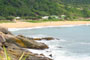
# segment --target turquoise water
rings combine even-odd
[[[34,29],[36,28],[32,29],[27,28],[29,29],[16,29],[12,30],[13,34],[17,35],[19,34],[20,36],[20,34],[30,37],[41,37],[50,36],[55,38],[59,38],[60,40],[45,41],[40,41],[46,43],[48,46],[49,44],[50,49],[48,49],[53,56],[53,59],[56,60],[90,60],[90,26],[88,25],[84,25],[82,26],[69,26],[55,27],[38,28]],[[63,48],[60,48],[61,47]]]

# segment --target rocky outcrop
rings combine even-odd
[[[49,47],[46,45],[47,44],[36,42],[36,41],[25,38],[25,37],[18,36],[8,35],[10,34],[6,35],[6,37],[5,37],[7,42],[9,43],[13,43],[20,47],[26,48],[39,49],[45,49]]]
[[[5,56],[4,56],[5,53],[3,49],[3,45],[6,49],[9,57],[10,56],[11,57],[11,60],[18,60],[20,57],[24,53],[24,56],[23,57],[26,57],[26,59],[25,60],[53,60],[44,56],[43,54],[42,55],[35,54],[31,52],[26,50],[26,49],[23,48],[29,48],[29,49],[47,49],[49,47],[46,44],[37,42],[35,40],[29,39],[27,37],[24,37],[24,36],[16,36],[11,33],[11,32],[9,32],[7,29],[3,28],[0,27],[0,53],[3,58],[3,60],[5,60]],[[27,56],[27,57],[26,56]]]
[[[11,43],[5,43],[7,51],[9,57],[11,57],[11,60],[19,60],[20,57],[24,53],[23,59],[25,57],[27,58],[25,60],[53,60],[47,57],[36,54],[35,54],[31,52],[23,49],[17,46],[15,44],[11,44]],[[3,56],[3,58],[5,58],[4,55],[5,52],[3,51],[3,48],[1,47],[0,53]],[[26,56],[27,56],[27,57]]]
[[[18,36],[26,38],[32,40],[54,40],[56,39],[52,37],[48,37],[36,38],[25,37],[22,35],[18,35]]]
[[[34,40],[54,40],[54,38],[52,37],[45,37],[41,38],[31,38]]]
[[[9,31],[8,30],[8,29],[0,26],[0,32],[3,32],[5,34],[13,34]]]

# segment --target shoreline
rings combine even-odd
[[[52,22],[45,22],[37,23],[23,22],[9,23],[0,23],[0,26],[8,28],[32,28],[45,27],[52,27],[61,26],[74,25],[89,25],[90,23],[90,21],[56,21]]]

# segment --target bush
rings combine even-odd
[[[1,16],[0,15],[0,20],[6,20],[6,18]]]
[[[41,16],[37,16],[33,17],[31,16],[28,16],[24,17],[20,17],[23,19],[29,20],[27,19],[31,20],[29,19],[36,20],[41,19]]]
[[[16,17],[10,16],[6,17],[7,20],[11,20],[11,21]]]

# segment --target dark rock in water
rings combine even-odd
[[[61,48],[63,47],[59,47],[57,48]]]
[[[52,37],[46,37],[42,38],[30,38],[28,39],[37,40],[56,40]]]
[[[48,52],[52,52],[50,51],[45,51]]]
[[[42,40],[42,38],[33,38],[33,40]]]
[[[58,38],[56,38],[56,40],[61,40]]]
[[[52,54],[48,55],[51,57],[52,57]]]
[[[5,34],[13,34],[9,31],[8,30],[8,29],[3,27],[0,27],[0,31],[4,33]]]
[[[51,37],[46,37],[38,38],[34,38],[26,37],[22,35],[18,35],[18,36],[29,39],[30,40],[55,40],[55,38]]]
[[[48,40],[54,40],[54,38],[52,37],[46,37],[41,39]]]

